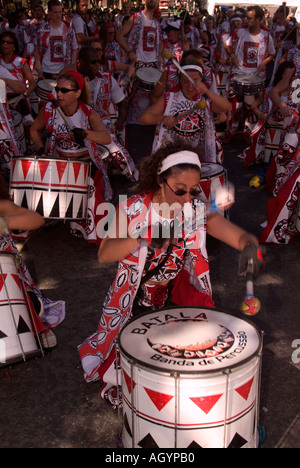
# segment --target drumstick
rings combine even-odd
[[[177,121],[178,121],[183,118],[189,115],[193,112],[198,109],[204,109],[206,106],[206,102],[203,100],[199,100],[201,101],[196,102],[190,109],[183,112],[179,115],[178,114]]]
[[[260,311],[261,305],[259,299],[254,296],[253,273],[253,259],[249,259],[247,268],[246,273],[246,294],[240,308],[242,313],[245,315],[251,316],[255,315]]]
[[[168,60],[171,60],[176,67],[177,67],[180,72],[184,74],[189,81],[194,85],[195,84],[194,81],[188,74],[180,65],[176,59],[174,58],[172,54],[169,50],[165,49],[163,52],[163,56]]]
[[[54,97],[52,93],[48,93],[47,95],[47,99],[52,102],[52,103],[54,106],[58,111],[63,119],[65,123],[70,129],[72,131],[75,127],[72,122],[70,118],[66,116],[58,104]]]

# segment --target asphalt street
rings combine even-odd
[[[70,235],[68,222],[60,222],[48,225],[37,232],[22,246],[22,255],[36,283],[46,296],[54,300],[61,299],[66,301],[66,318],[55,330],[59,345],[44,356],[0,368],[0,448],[114,448],[118,446],[122,420],[99,396],[99,383],[85,383],[76,347],[96,329],[101,311],[101,305],[116,271],[116,264],[100,265],[97,260],[97,246]],[[260,411],[259,424],[265,428],[267,436],[262,448],[300,448],[300,401],[299,397],[300,379],[300,331],[299,327],[300,287],[300,267],[299,263],[300,235],[288,245],[267,245],[265,257],[266,267],[255,283],[255,295],[261,300],[261,312],[250,320],[263,332],[264,338],[260,395]],[[255,166],[245,169],[243,161],[237,157],[244,145],[239,139],[225,147],[225,166],[228,172],[228,178],[236,187],[236,202],[229,212],[231,220],[257,235],[261,232],[260,224],[266,220],[267,202],[272,196],[265,187],[249,189],[249,181],[256,172]],[[238,254],[229,247],[209,237],[208,245],[214,301],[217,308],[240,317],[239,306],[245,294],[245,280],[237,276]],[[122,176],[113,178],[116,200],[118,193],[126,193],[131,186]],[[145,149],[142,132],[137,138],[140,146]]]

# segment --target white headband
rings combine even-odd
[[[184,70],[188,70],[197,71],[201,73],[202,76],[203,74],[203,70],[201,66],[195,65],[185,65],[181,67]]]
[[[198,155],[196,153],[189,151],[182,151],[168,155],[162,162],[162,166],[158,171],[158,175],[164,172],[168,169],[179,164],[190,164],[198,166],[200,170],[201,168],[201,163],[200,163]]]
[[[237,21],[242,23],[243,22],[241,17],[234,16],[234,18],[233,16],[230,20],[230,24],[232,22],[237,22]]]

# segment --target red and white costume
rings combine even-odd
[[[217,143],[214,124],[212,117],[210,100],[199,95],[193,101],[186,98],[180,89],[177,91],[165,93],[164,98],[164,107],[163,114],[178,117],[178,122],[173,128],[169,129],[164,126],[162,122],[156,126],[156,132],[153,144],[152,151],[156,151],[156,149],[175,139],[179,139],[195,147],[203,146],[204,150],[204,162],[222,163],[221,162],[223,152],[217,148]],[[192,109],[196,102],[201,99],[205,101],[205,107],[202,109]],[[180,119],[180,113],[191,110],[190,114]]]
[[[108,171],[113,174],[123,174],[131,180],[137,180],[138,176],[138,173],[133,160],[128,152],[118,139],[114,130],[110,115],[110,107],[112,103],[117,104],[125,99],[124,93],[110,73],[101,72],[94,79],[90,81],[90,85],[93,95],[93,107],[100,116],[110,133],[112,141],[111,145],[105,145],[109,152],[109,156],[104,161]]]
[[[62,21],[60,27],[55,29],[51,27],[50,22],[44,21],[39,24],[36,30],[36,36],[34,40],[34,43],[37,47],[39,51],[42,65],[42,70],[44,73],[48,73],[55,76],[65,67],[71,64],[72,51],[78,48],[76,37],[72,25],[66,21]]]
[[[258,72],[259,65],[270,55],[275,55],[275,49],[272,37],[265,28],[261,28],[259,34],[255,35],[251,35],[247,27],[245,28],[236,29],[228,40],[227,45],[232,47],[238,61],[238,65],[232,68],[227,81],[227,96],[232,103],[232,108],[228,118],[226,132],[226,137],[233,137],[239,128],[241,121],[245,120],[245,126],[247,126],[247,133],[251,132],[257,122],[257,118],[250,112],[250,106],[259,95],[245,96],[237,96],[230,85],[233,75],[252,75]],[[264,73],[262,78],[265,79]]]
[[[97,234],[97,224],[101,217],[96,216],[97,206],[112,198],[112,190],[100,152],[96,144],[87,139],[84,142],[84,148],[80,147],[73,139],[69,129],[66,125],[60,114],[50,101],[44,107],[47,134],[50,135],[47,144],[47,152],[51,157],[76,158],[86,160],[91,160],[97,169],[94,175],[89,178],[88,218],[87,223],[81,222],[71,222],[71,231],[75,234],[80,234],[90,242],[100,243],[101,241]],[[78,128],[90,129],[89,117],[93,109],[81,102],[78,110],[71,118],[73,125]]]
[[[101,379],[105,384],[101,391],[103,397],[108,398],[109,392],[116,384],[116,372],[114,368],[114,340],[131,316],[133,306],[145,272],[155,267],[157,263],[157,259],[166,252],[158,249],[154,249],[142,244],[129,254],[126,258],[119,262],[117,273],[114,281],[109,290],[103,305],[102,313],[97,331],[83,342],[78,348],[86,381],[89,382]],[[190,204],[189,218],[190,222],[186,222],[186,211],[181,213],[182,230],[180,236],[173,241],[172,254],[160,274],[170,278],[175,278],[171,298],[172,302],[179,305],[195,305],[213,307],[208,260],[206,249],[206,217],[204,204],[198,200],[193,200]],[[120,208],[126,214],[131,227],[138,230],[151,225],[151,214],[153,193],[143,196],[135,196],[121,203]],[[158,276],[158,281],[162,278]],[[152,310],[156,308],[152,305]]]

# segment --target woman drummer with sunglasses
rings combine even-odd
[[[162,309],[169,305],[209,307],[214,306],[211,294],[208,259],[206,248],[206,232],[241,252],[240,273],[244,274],[249,257],[253,259],[256,275],[260,271],[262,264],[258,251],[258,241],[255,237],[229,221],[217,212],[209,213],[200,198],[199,186],[201,171],[201,157],[194,149],[190,150],[181,144],[170,143],[142,161],[139,180],[136,190],[138,194],[121,203],[118,208],[117,214],[99,248],[98,255],[100,263],[119,261],[116,277],[110,288],[104,303],[100,322],[96,333],[89,337],[79,348],[79,352],[87,381],[101,379],[104,385],[99,394],[115,406],[119,403],[115,399],[116,392],[115,371],[111,372],[115,354],[112,350],[114,340],[129,318],[144,312]]]
[[[92,175],[96,177],[98,181],[97,187],[92,189],[91,193],[98,192],[97,198],[101,202],[110,200],[112,196],[112,188],[97,145],[106,145],[111,143],[111,137],[101,118],[90,105],[89,89],[82,75],[78,71],[70,70],[64,74],[60,75],[55,88],[56,98],[46,103],[40,111],[31,128],[30,134],[37,151],[37,156],[52,158],[77,159],[85,161],[92,161]],[[82,233],[83,237],[92,242],[98,242],[94,229],[92,230],[84,224],[84,228],[75,227]],[[69,123],[68,125],[58,110],[61,109]],[[91,216],[95,216],[94,205],[89,212]],[[46,130],[47,138],[43,138]]]

